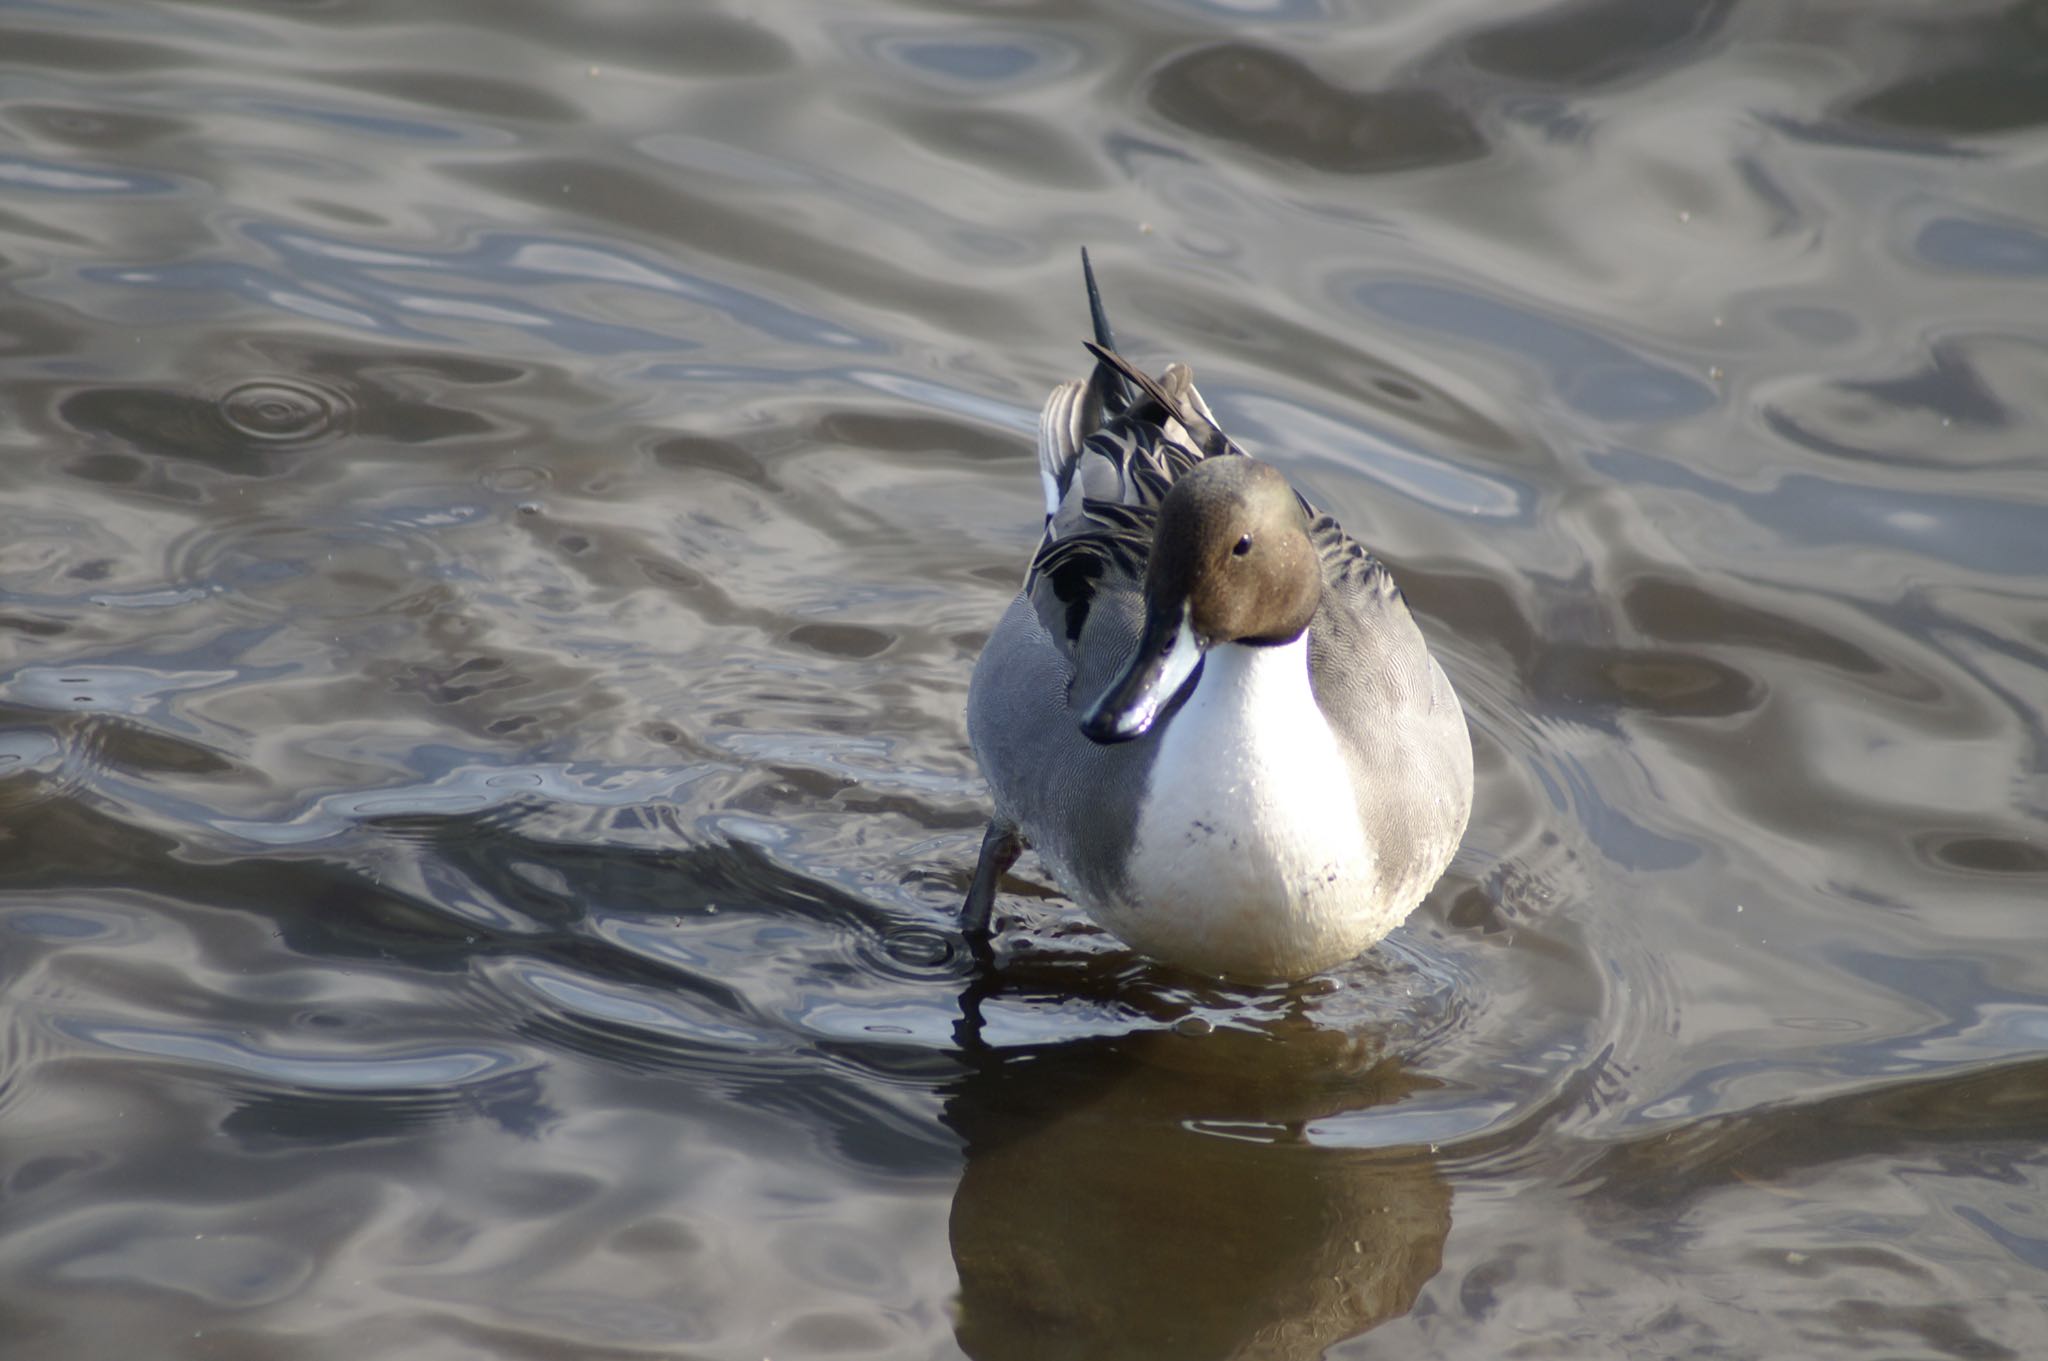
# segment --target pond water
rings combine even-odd
[[[1198,1],[739,5],[356,0],[258,5],[23,0],[0,13],[0,1354],[32,1358],[2024,1357],[2048,1334],[2048,10],[2039,4]],[[1478,806],[1454,870],[1381,949],[1293,992],[1214,986],[1146,965],[1077,917],[1028,856],[1004,888],[1003,976],[976,984],[951,932],[988,806],[964,740],[967,674],[1037,535],[1031,431],[1050,385],[1084,370],[1078,247],[1091,247],[1124,349],[1149,370],[1188,360],[1228,426],[1391,562],[1469,710]]]

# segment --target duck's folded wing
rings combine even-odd
[[[1141,592],[1157,508],[1091,500],[1083,503],[1084,524],[1063,537],[1047,539],[1035,557],[1025,588],[1042,625],[1070,661],[1080,653],[1096,605],[1113,597],[1137,598]],[[1134,613],[1129,600],[1118,602],[1122,612]]]

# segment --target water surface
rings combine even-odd
[[[2048,703],[2048,34],[2039,5],[1142,3],[1134,5],[147,4],[0,4],[0,1345],[9,1357],[2027,1357],[2048,1333],[2048,949]],[[1045,391],[1083,366],[1079,245],[1091,246],[1125,350],[1150,369],[1184,358],[1241,443],[1278,463],[1393,565],[1472,717],[1479,804],[1454,871],[1380,951],[1295,994],[1217,987],[1147,966],[1072,914],[1028,857],[1007,886],[1004,983],[972,988],[949,931],[987,812],[961,716],[968,672],[1036,537],[1031,432]]]

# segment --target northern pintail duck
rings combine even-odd
[[[1300,496],[1274,467],[1246,456],[1222,431],[1182,364],[1150,379],[1117,354],[1084,251],[1096,363],[1089,378],[1056,387],[1041,414],[1038,453],[1047,506],[1044,533],[1023,583],[976,663],[968,701],[969,738],[995,803],[965,908],[966,932],[984,957],[997,881],[1027,845],[1094,920],[1146,956],[1201,973],[1250,980],[1296,980],[1357,956],[1401,922],[1448,866],[1468,821],[1473,763],[1463,710],[1384,564]]]

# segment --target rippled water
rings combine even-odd
[[[2048,776],[2048,11],[2037,3],[1103,4],[219,3],[0,3],[0,1351],[42,1357],[2013,1357],[2040,1354],[2048,1294]],[[1188,359],[1229,425],[1392,561],[1472,714],[1479,806],[1455,871],[1383,949],[1299,996],[1204,987],[1148,967],[1075,918],[1026,858],[1005,894],[1007,978],[972,988],[948,933],[987,812],[961,718],[968,669],[1036,534],[1029,433],[1045,390],[1083,365],[1076,246],[1092,246],[1125,348],[1148,367]]]

